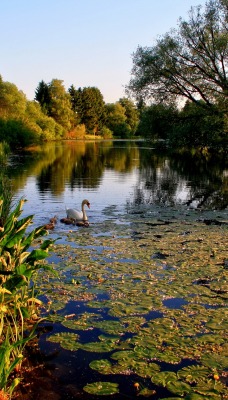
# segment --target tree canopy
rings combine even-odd
[[[73,85],[69,88],[69,92],[71,96],[71,100],[72,108],[79,122],[87,127],[88,131],[95,133],[101,128],[104,122],[105,118],[105,104],[103,96],[98,88],[94,87],[84,87],[83,89],[79,88],[80,89],[76,90]]]
[[[191,8],[188,21],[179,18],[178,28],[172,30],[158,39],[153,47],[139,47],[133,55],[132,79],[126,89],[138,99],[143,98],[151,99],[155,102],[169,102],[178,101],[183,98],[200,105],[199,100],[202,100],[204,105],[209,107],[214,104],[222,100],[227,99],[228,93],[228,7],[227,0],[209,0],[206,4],[204,9],[200,6]],[[225,104],[227,108],[227,100]]]

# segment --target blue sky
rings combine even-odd
[[[154,44],[157,37],[176,27],[179,17],[188,18],[187,14],[191,6],[204,5],[206,1],[200,0],[1,0],[0,14],[1,18],[0,31],[0,74],[4,80],[13,83],[26,94],[27,98],[32,100],[38,83],[43,79],[47,84],[54,78],[63,80],[66,90],[73,84],[76,88],[81,87],[94,86],[98,88],[104,97],[105,102],[114,102],[125,96],[124,87],[129,83],[132,64],[132,55],[138,46],[150,46]]]

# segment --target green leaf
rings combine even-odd
[[[151,389],[146,388],[142,388],[144,389],[140,390],[138,394],[139,396],[150,397],[156,394],[156,391]]]
[[[13,247],[20,242],[23,237],[25,233],[25,230],[23,230],[19,232],[12,236],[5,244],[6,248],[10,248],[9,249]]]
[[[13,276],[13,277],[8,279],[4,285],[4,287],[12,292],[13,292],[23,286],[26,286],[27,284],[27,280],[23,277],[25,276]]]
[[[84,386],[83,390],[90,394],[101,395],[99,396],[106,395],[112,395],[118,393],[119,393],[119,386],[117,383],[107,382],[93,382],[95,383],[86,384],[88,385]]]
[[[206,367],[204,366],[194,365],[192,366],[186,367],[182,369],[177,372],[178,378],[183,379],[184,379],[189,383],[194,383],[198,382],[207,378],[210,373],[210,370]]]
[[[166,388],[171,392],[182,396],[192,391],[192,390],[191,386],[186,383],[185,383],[181,381],[171,381],[167,383]]]
[[[204,397],[206,396],[195,393],[190,393],[186,395],[185,400],[209,400],[209,399],[208,399]],[[215,400],[214,399],[210,397],[210,399],[211,400]]]
[[[83,344],[82,343],[81,348],[84,350],[90,352],[97,352],[101,353],[105,352],[109,352],[115,348],[115,344],[112,342],[106,343],[108,342],[91,342]]]
[[[19,220],[15,223],[15,227],[14,227],[17,232],[21,231],[21,230],[25,231],[28,226],[32,223],[33,216],[31,215],[29,216],[28,216]]]
[[[63,348],[67,350],[74,351],[78,350],[80,348],[80,344],[77,342],[80,336],[74,333],[64,332],[61,333],[54,334],[50,336],[49,336],[47,340],[55,343],[59,343],[61,346]]]
[[[177,380],[177,376],[175,372],[167,371],[161,371],[163,372],[156,373],[151,377],[151,381],[155,384],[159,386],[161,386],[166,387],[169,382],[176,382]]]
[[[38,249],[34,250],[32,250],[32,251],[28,257],[27,258],[27,263],[32,263],[32,264],[37,261],[47,258],[48,254],[49,255],[47,251],[42,250]]]
[[[89,364],[90,368],[96,370],[100,373],[105,374],[109,374],[111,373],[112,365],[110,361],[106,359],[102,359],[100,360],[95,360],[93,361]]]

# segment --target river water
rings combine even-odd
[[[187,155],[169,156],[162,151],[158,152],[151,145],[143,141],[66,141],[64,142],[49,143],[26,152],[11,157],[8,173],[12,181],[15,201],[22,197],[27,200],[24,206],[24,214],[34,214],[34,224],[41,225],[48,222],[51,216],[55,215],[59,218],[65,217],[65,208],[79,208],[83,199],[87,197],[91,204],[91,208],[88,213],[91,222],[102,221],[102,214],[107,207],[114,206],[121,212],[125,212],[128,205],[160,205],[164,206],[183,205],[190,208],[209,209],[226,209],[228,202],[227,182],[228,178],[228,169],[224,159],[218,157],[214,159],[209,156],[203,157]]]

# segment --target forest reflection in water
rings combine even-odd
[[[16,199],[23,197],[28,200],[25,206],[28,213],[36,211],[40,215],[64,212],[66,204],[72,206],[80,203],[83,198],[90,197],[94,209],[99,215],[105,207],[113,205],[124,208],[129,203],[133,205],[142,204],[170,205],[185,204],[192,207],[202,207],[216,209],[226,209],[228,200],[227,185],[228,175],[224,159],[201,156],[181,155],[171,156],[162,151],[156,151],[149,142],[141,141],[66,141],[46,144],[17,155],[11,157],[8,173],[11,179]]]

